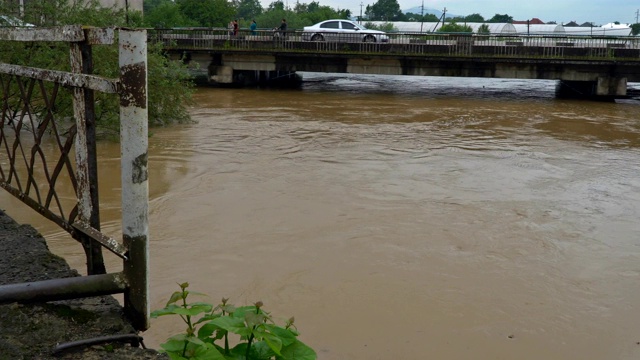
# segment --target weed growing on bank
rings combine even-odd
[[[172,360],[185,359],[228,360],[315,360],[317,356],[314,350],[296,338],[299,334],[293,323],[293,317],[288,320],[284,327],[276,325],[269,314],[262,309],[263,304],[259,301],[252,306],[235,307],[224,297],[218,306],[203,302],[187,302],[188,295],[205,295],[188,291],[188,283],[179,284],[181,290],[174,292],[164,308],[151,313],[152,318],[169,315],[178,315],[187,325],[186,332],[172,336],[164,343],[160,345]],[[230,349],[230,341],[237,344]]]

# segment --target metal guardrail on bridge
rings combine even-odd
[[[54,28],[0,28],[1,45],[45,46],[53,42],[70,44],[70,72],[0,63],[1,112],[0,123],[0,186],[72,235],[85,248],[88,276],[0,286],[0,303],[48,301],[120,293],[124,293],[124,308],[136,330],[146,330],[149,324],[148,275],[148,192],[147,153],[148,149],[147,92],[147,30],[83,28],[79,25]],[[120,118],[122,209],[122,244],[100,231],[94,97],[95,91],[119,96]],[[113,44],[118,35],[120,79],[108,79],[92,75],[93,64],[92,46]],[[123,272],[106,273],[101,250],[102,246],[123,259]],[[70,91],[72,98],[73,114],[70,118],[58,114],[64,91]],[[63,181],[76,192],[71,196],[60,193]]]
[[[240,30],[237,35],[229,34],[229,30],[222,28],[175,28],[149,30],[150,41],[161,41],[166,49],[199,50],[211,49],[229,51],[233,50],[305,52],[386,54],[401,55],[468,56],[511,57],[520,56],[546,58],[568,58],[603,59],[620,58],[640,60],[640,37],[533,34],[529,35],[519,34],[466,34],[444,33],[386,33],[384,41],[368,42],[359,37],[332,32],[331,41],[306,41],[313,37],[300,30],[288,31],[285,36],[281,32],[269,30],[248,31]]]

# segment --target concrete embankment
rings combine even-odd
[[[100,342],[96,344],[71,347],[64,350],[60,345],[66,345],[72,342],[111,336],[137,334],[124,316],[122,309],[117,300],[110,296],[101,296],[82,299],[31,304],[23,304],[13,303],[0,305],[0,360],[13,359],[167,359],[166,355],[159,354],[154,350],[144,349],[119,341]],[[78,272],[70,268],[66,261],[50,252],[44,238],[31,226],[18,224],[0,209],[0,285],[4,285],[66,277],[79,276]]]

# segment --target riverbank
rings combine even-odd
[[[33,359],[86,359],[90,360],[105,359],[165,359],[169,358],[154,350],[135,347],[123,342],[106,342],[89,346],[74,347],[54,354],[55,347],[70,342],[116,335],[136,335],[135,331],[124,316],[121,305],[111,295],[83,299],[33,304],[10,304],[0,305],[0,360]],[[66,261],[50,252],[43,237],[31,226],[18,224],[0,209],[0,280],[1,285],[68,277],[79,276],[78,272],[70,268]]]

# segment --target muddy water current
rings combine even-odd
[[[554,99],[554,82],[510,80],[316,75],[304,74],[305,82],[301,90],[227,89],[198,89],[192,111],[194,124],[152,129],[150,140],[150,238],[152,310],[162,307],[179,282],[189,281],[191,289],[209,294],[213,303],[226,296],[239,306],[261,300],[279,323],[294,315],[303,340],[317,351],[320,359],[640,359],[640,100],[605,103]],[[119,237],[119,144],[104,142],[99,145],[102,230],[115,237]],[[46,238],[52,251],[65,257],[75,267],[84,272],[84,252],[69,236],[3,192],[0,203],[16,220],[36,226]],[[147,345],[155,347],[166,338],[185,329],[176,319],[153,319],[151,329],[143,334]],[[119,259],[105,253],[110,271],[120,271]]]

